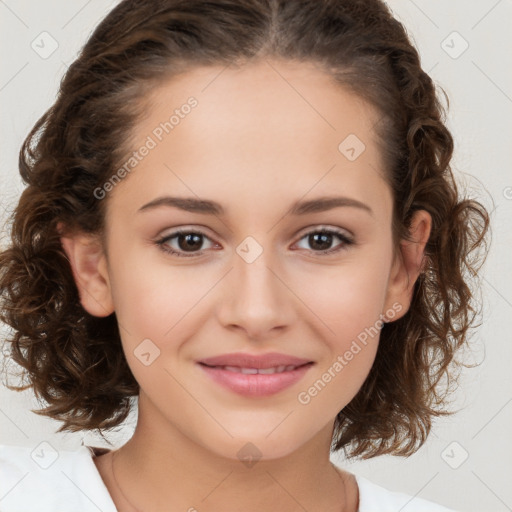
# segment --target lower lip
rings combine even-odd
[[[289,371],[272,374],[245,374],[226,370],[216,367],[210,367],[203,364],[199,364],[203,371],[208,375],[216,382],[234,392],[244,396],[255,397],[263,397],[272,395],[281,391],[297,383],[306,373],[312,365],[311,363]]]

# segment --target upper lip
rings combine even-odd
[[[198,362],[210,366],[231,366],[243,368],[250,368],[263,369],[284,366],[300,366],[312,362],[312,361],[285,354],[277,353],[270,353],[259,355],[254,355],[246,353],[230,353],[199,360]]]

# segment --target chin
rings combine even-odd
[[[223,458],[241,462],[249,468],[254,466],[257,462],[270,461],[286,457],[298,450],[306,441],[287,437],[284,443],[283,438],[276,436],[275,438],[267,437],[268,432],[258,432],[253,435],[236,436],[232,439],[219,441],[218,443],[211,443],[211,438],[207,448],[212,452]]]

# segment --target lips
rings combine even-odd
[[[282,373],[286,371],[291,371],[299,367],[295,365],[290,365],[286,366],[282,365],[281,366],[266,368],[261,368],[259,369],[251,367],[224,366],[214,366],[214,368],[218,368],[237,373],[250,374],[267,374]]]
[[[254,355],[243,353],[231,353],[199,360],[199,363],[209,366],[233,367],[251,369],[265,369],[285,367],[298,367],[311,362],[310,360],[304,359],[289,355],[278,353],[270,353],[259,355]]]
[[[251,354],[233,353],[204,359],[197,362],[203,371],[215,382],[232,392],[249,397],[265,397],[280,392],[298,382],[315,362],[283,354],[273,353],[256,356]]]

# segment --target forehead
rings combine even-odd
[[[378,114],[368,103],[334,82],[332,78],[313,64],[276,60],[264,60],[239,66],[212,66],[195,68],[158,85],[146,99],[145,117],[133,129],[132,146],[134,151],[150,138],[155,145],[129,175],[130,203],[148,201],[165,189],[212,198],[218,197],[223,203],[227,194],[231,200],[244,197],[248,200],[269,201],[276,190],[295,199],[314,188],[316,195],[330,193],[340,186],[356,195],[364,195],[364,189],[377,184],[383,187],[381,158],[376,142],[373,127],[378,120]],[[190,109],[190,98],[194,98],[195,106]]]
[[[281,130],[284,139],[297,141],[301,132],[310,142],[303,150],[313,147],[318,139],[343,137],[348,129],[358,133],[363,138],[372,134],[373,126],[378,119],[377,112],[365,101],[335,82],[333,78],[313,63],[282,60],[263,60],[236,66],[214,66],[194,68],[167,81],[154,88],[146,99],[148,116],[136,127],[136,134],[140,138],[153,129],[155,124],[166,120],[192,96],[198,101],[198,108],[194,108],[191,116],[173,135],[186,131],[198,133],[198,129],[207,132],[236,135],[238,139],[255,135],[262,137],[267,133],[266,144],[274,140],[274,131]]]

